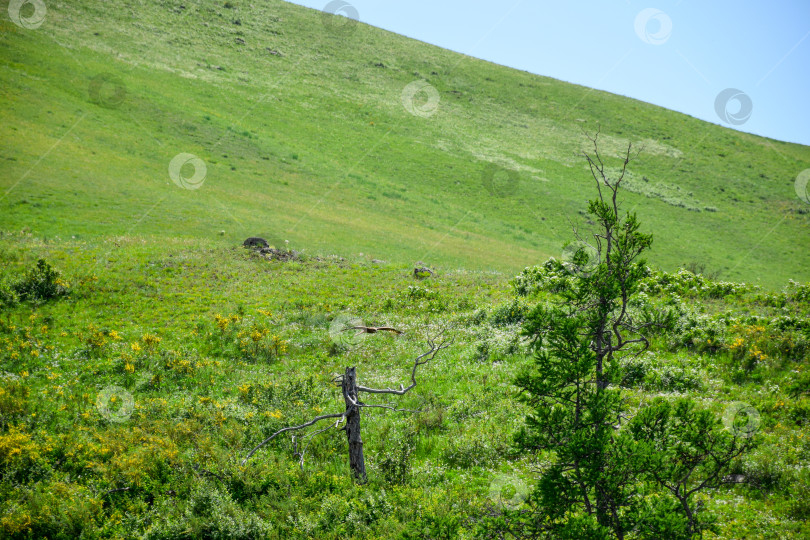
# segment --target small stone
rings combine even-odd
[[[268,248],[269,246],[268,242],[264,239],[259,237],[248,237],[243,243],[243,247],[251,247]]]

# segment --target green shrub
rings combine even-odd
[[[623,387],[630,388],[636,387],[641,385],[645,379],[650,369],[650,367],[645,357],[630,356],[619,362],[609,364],[608,369],[616,370],[610,372],[609,376],[610,380]]]
[[[494,326],[501,327],[509,325],[520,324],[525,318],[529,310],[525,303],[516,298],[511,302],[503,305],[496,308],[490,316],[490,323]]]
[[[10,308],[15,306],[19,303],[19,298],[12,285],[8,280],[0,280],[0,309],[5,308]]]
[[[443,458],[450,467],[464,468],[481,467],[494,467],[503,456],[505,449],[501,447],[506,443],[478,433],[466,432],[460,436],[452,438],[445,447],[443,451]]]
[[[640,283],[639,291],[652,295],[662,295],[695,296],[703,298],[722,298],[729,295],[738,295],[756,290],[758,286],[741,283],[714,281],[700,274],[696,274],[681,268],[677,273],[653,272]]]
[[[379,468],[385,481],[390,484],[406,484],[410,481],[411,473],[411,459],[415,446],[413,434],[403,434],[397,430],[396,434],[389,435],[385,442],[384,449],[378,453],[377,459]]]
[[[430,290],[430,289],[417,286],[408,286],[408,290],[406,295],[409,300],[428,299],[435,299],[439,296],[437,291]]]
[[[20,300],[24,301],[41,302],[67,295],[69,291],[68,287],[68,283],[61,278],[61,273],[52,267],[48,262],[43,259],[39,259],[35,267],[29,270],[21,280],[13,284],[12,288]]]
[[[510,282],[518,296],[531,296],[541,291],[558,292],[571,286],[573,277],[565,268],[561,262],[552,257],[541,265],[526,268]]]
[[[788,510],[789,515],[794,519],[804,521],[810,520],[810,472],[803,468],[798,474],[788,489],[790,496]]]
[[[22,491],[18,500],[4,514],[0,523],[0,537],[11,539],[48,538],[54,540],[68,540],[93,537],[102,516],[102,502],[91,494],[89,489],[79,485],[58,482],[50,484],[38,484],[36,488]]]
[[[664,366],[663,368],[651,370],[645,378],[644,387],[649,390],[671,392],[678,392],[682,393],[691,390],[699,389],[701,385],[700,376],[691,369],[684,366]]]
[[[0,430],[5,430],[9,423],[21,420],[29,411],[29,405],[28,401],[30,393],[29,389],[19,377],[13,376],[0,376]]]
[[[179,504],[170,499],[163,499],[155,508],[155,519],[142,538],[151,540],[170,539],[216,538],[237,540],[241,539],[268,538],[273,526],[254,514],[239,507],[233,500],[227,490],[217,485],[199,480],[194,486],[186,502]]]

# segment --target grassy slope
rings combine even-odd
[[[532,484],[538,462],[509,453],[509,440],[525,416],[511,383],[528,358],[516,337],[518,326],[498,324],[496,314],[513,297],[504,277],[495,273],[447,272],[416,282],[405,265],[358,263],[335,258],[286,263],[264,260],[238,248],[220,248],[208,240],[150,240],[124,236],[104,242],[71,241],[45,242],[25,234],[0,238],[1,279],[15,280],[41,256],[63,270],[72,292],[64,299],[0,310],[0,535],[24,539],[26,529],[35,537],[133,537],[149,531],[149,538],[220,536],[251,538],[251,520],[261,519],[272,528],[271,538],[399,538],[408,525],[432,538],[469,538],[470,518],[483,515],[495,500],[491,489],[504,479]],[[736,468],[751,484],[710,491],[706,503],[721,517],[720,538],[802,538],[808,533],[805,464],[810,454],[810,401],[789,399],[785,389],[806,362],[807,339],[803,358],[772,354],[762,338],[762,319],[713,334],[699,327],[687,347],[669,347],[668,339],[656,339],[644,362],[646,377],[626,390],[630,410],[657,396],[689,395],[720,416],[733,401],[749,402],[761,415],[758,450]],[[337,430],[314,437],[302,474],[288,437],[279,437],[242,468],[238,463],[250,448],[278,428],[304,422],[315,414],[341,411],[341,397],[329,380],[348,365],[356,365],[362,385],[388,387],[407,381],[409,363],[439,327],[449,327],[456,343],[420,371],[418,388],[400,400],[365,400],[423,410],[419,415],[367,410],[363,430],[370,484],[354,487],[347,474],[345,435]],[[389,324],[405,331],[405,335],[376,334],[347,350],[331,345],[329,323],[340,313],[357,315],[370,325]],[[690,310],[749,314],[806,316],[807,307],[766,308],[742,297],[708,301],[682,295]],[[96,399],[112,386],[124,387],[133,397],[132,415],[120,423],[105,420]],[[742,377],[731,356],[737,335],[746,336],[744,350],[764,349],[770,358]],[[251,333],[263,327],[287,344],[280,354],[255,355]],[[229,318],[225,332],[216,323],[217,313]],[[270,335],[261,339],[261,351],[272,350]],[[233,344],[242,340],[245,353]]]
[[[499,472],[533,481],[528,458],[508,455],[508,440],[522,418],[510,383],[527,358],[514,337],[518,327],[493,325],[493,310],[512,296],[503,273],[446,269],[423,283],[409,278],[410,263],[420,258],[445,266],[510,271],[558,253],[592,188],[575,150],[583,144],[579,129],[600,123],[614,155],[625,136],[647,144],[633,171],[642,191],[644,175],[662,196],[718,212],[689,212],[656,199],[628,194],[645,228],[655,233],[654,260],[667,267],[692,259],[774,286],[789,277],[806,280],[805,215],[792,191],[794,172],[809,166],[808,149],[741,134],[634,101],[487,64],[360,25],[349,39],[324,33],[319,14],[282,3],[192,6],[73,2],[49,6],[47,24],[31,33],[1,20],[2,164],[0,198],[0,229],[33,231],[0,235],[0,279],[15,280],[41,256],[62,269],[73,290],[66,299],[0,310],[0,536],[36,527],[40,537],[129,537],[150,530],[158,537],[217,528],[235,535],[255,518],[271,524],[276,538],[397,538],[410,522],[435,532],[486,512]],[[711,492],[707,505],[722,516],[720,538],[807,537],[808,398],[789,400],[785,388],[807,361],[776,354],[742,378],[730,357],[735,338],[763,323],[748,322],[739,330],[726,329],[718,353],[695,351],[708,346],[702,333],[688,349],[654,341],[646,383],[628,390],[631,408],[654,396],[688,393],[720,415],[733,400],[750,403],[762,414],[761,448],[740,465],[751,484]],[[453,325],[457,344],[424,370],[424,383],[398,405],[425,410],[416,416],[369,410],[363,427],[371,484],[356,488],[347,478],[343,433],[325,433],[315,439],[302,474],[287,438],[279,438],[241,469],[240,456],[274,430],[341,407],[328,379],[347,365],[357,365],[362,383],[384,386],[405,381],[408,361],[422,350],[424,334],[442,325]],[[239,315],[243,329],[257,323],[288,343],[286,351],[267,360],[240,353],[215,324],[215,314]],[[256,259],[233,246],[252,233],[316,252],[340,253],[349,259],[284,264]],[[404,336],[374,335],[348,352],[330,345],[329,321],[347,311],[372,324],[391,324],[407,330]],[[399,99],[404,84],[424,76],[442,92],[440,110],[429,120],[405,114]],[[198,154],[207,161],[209,174],[203,189],[183,192],[167,179],[167,162],[180,151]],[[482,185],[481,172],[489,161],[521,169],[519,190],[514,197],[491,198]],[[117,108],[100,107],[88,101],[89,80],[98,73],[113,73],[127,86],[126,100]],[[110,384],[126,388],[134,398],[134,414],[122,424],[104,420],[95,401]],[[739,299],[707,301],[684,297],[695,310],[797,315]],[[391,259],[389,264],[370,264],[369,256]],[[754,335],[744,347],[765,346]],[[149,347],[146,333],[162,339]],[[754,242],[778,224],[763,243]]]
[[[256,233],[317,252],[361,253],[406,264],[423,258],[441,266],[513,271],[559,253],[573,223],[578,223],[592,184],[578,152],[584,144],[581,130],[602,126],[606,152],[616,157],[627,139],[647,148],[632,168],[636,194],[627,201],[659,235],[651,262],[668,269],[690,261],[701,261],[727,279],[743,279],[774,288],[789,279],[807,280],[810,257],[805,243],[808,217],[793,190],[793,178],[810,164],[809,148],[743,134],[637,101],[490,64],[363,25],[346,35],[329,32],[318,12],[276,1],[224,7],[224,2],[164,2],[148,3],[79,1],[48,6],[47,21],[37,31],[24,31],[3,18],[0,54],[3,105],[0,114],[0,230],[31,229],[38,237],[86,238],[129,234],[214,238],[222,229],[227,246]],[[206,161],[209,175],[198,191],[182,191],[168,180],[167,164],[179,152],[195,153]],[[435,116],[424,118],[408,115],[399,98],[407,83],[424,78],[440,91],[441,100]],[[99,74],[110,74],[124,85],[127,97],[116,107],[102,107],[89,100],[90,81]],[[481,180],[490,162],[519,173],[518,190],[504,197],[492,197]]]

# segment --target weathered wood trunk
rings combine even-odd
[[[363,443],[361,438],[360,423],[360,407],[355,404],[359,402],[355,367],[347,367],[344,376],[342,384],[342,390],[346,406],[346,421],[345,430],[348,438],[350,468],[356,480],[361,484],[367,482],[363,451]]]

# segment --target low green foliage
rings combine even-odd
[[[7,277],[0,282],[0,310],[4,307],[12,307],[20,301],[39,303],[65,296],[69,293],[69,284],[61,277],[61,273],[55,269],[45,259],[39,259],[34,267],[30,269],[17,279]]]
[[[531,363],[518,324],[500,324],[495,311],[512,312],[514,294],[506,275],[443,271],[421,286],[444,303],[439,312],[428,311],[436,298],[409,298],[410,267],[331,261],[280,262],[254,258],[242,250],[221,249],[212,244],[137,237],[118,239],[121,251],[113,260],[105,244],[54,243],[45,248],[30,246],[24,235],[0,239],[0,251],[18,253],[0,272],[0,279],[16,281],[45,257],[72,283],[70,294],[57,301],[21,303],[0,313],[0,537],[59,536],[95,537],[180,535],[185,522],[199,535],[263,535],[280,538],[466,538],[488,535],[484,516],[527,511],[526,505],[501,509],[490,496],[490,486],[506,467],[531,480],[533,471],[548,465],[549,456],[521,457],[508,442],[528,410],[514,398],[512,380]],[[783,292],[756,291],[715,299],[689,299],[665,292],[645,295],[650,308],[669,307],[675,320],[651,337],[650,351],[606,376],[625,389],[629,414],[661,395],[673,404],[680,396],[699,400],[720,420],[730,402],[746,402],[758,411],[760,447],[729,471],[744,480],[716,488],[705,504],[717,517],[720,538],[756,537],[776,526],[784,537],[806,537],[803,500],[809,480],[801,471],[810,454],[808,356],[798,346],[805,337],[810,305],[792,284]],[[279,437],[242,468],[238,463],[248,450],[279,428],[304,422],[314,415],[343,410],[342,397],[329,381],[347,365],[357,364],[362,383],[385,386],[407,381],[409,359],[421,352],[423,331],[439,326],[455,327],[456,345],[422,373],[412,396],[396,405],[422,413],[367,412],[363,419],[370,483],[354,487],[347,469],[345,434],[332,430],[312,438],[302,473],[289,438]],[[329,325],[339,313],[353,313],[369,325],[389,324],[407,332],[399,337],[380,333],[330,355]],[[739,349],[751,356],[757,349],[767,356],[747,371],[737,372]],[[553,293],[537,290],[519,303],[546,303]],[[259,342],[269,353],[253,350],[252,330],[267,331]],[[650,492],[643,508],[659,508],[667,501]],[[116,385],[134,398],[129,411],[123,394],[102,394]],[[286,351],[270,349],[273,334],[286,343]],[[102,395],[109,396],[107,418],[97,404]],[[556,264],[552,261],[524,273],[537,273]],[[203,507],[211,509],[211,518],[199,514]]]

